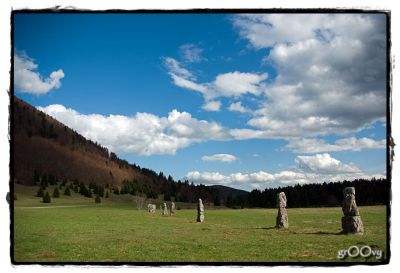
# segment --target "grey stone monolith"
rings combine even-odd
[[[163,210],[162,215],[168,215],[168,210],[167,205],[164,201],[163,206]]]
[[[281,192],[277,194],[277,200],[278,214],[276,218],[276,227],[279,228],[287,228],[289,227],[288,220],[288,215],[286,210],[286,206],[287,202],[286,196],[284,192]]]
[[[170,216],[175,215],[175,209],[176,211],[175,203],[173,202],[171,202],[170,209]]]
[[[199,198],[197,209],[197,222],[201,222],[200,223],[204,222],[204,206],[202,201],[203,200]]]
[[[343,191],[344,198],[342,205],[342,210],[344,215],[341,220],[342,224],[342,232],[347,234],[348,233],[358,233],[360,234],[364,232],[363,222],[362,222],[359,211],[356,204],[355,193],[355,187],[346,187]]]

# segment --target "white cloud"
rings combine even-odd
[[[239,172],[228,175],[224,175],[218,172],[207,172],[191,171],[186,174],[185,179],[192,181],[199,184],[212,185],[224,185],[243,189],[258,188],[262,185],[264,186],[273,185],[279,185],[294,184],[298,183],[303,184],[308,182],[307,177],[305,173],[291,171],[285,171],[273,174],[266,172],[262,171],[251,173],[243,173]]]
[[[180,112],[174,109],[169,113],[167,117],[161,117],[148,113],[137,113],[133,116],[112,115],[106,116],[98,114],[82,114],[70,108],[60,105],[50,105],[46,107],[38,107],[38,109],[46,113],[72,128],[85,137],[98,142],[112,151],[116,152],[131,153],[141,155],[166,154],[175,154],[176,150],[182,148],[186,147],[194,143],[198,143],[209,140],[222,140],[230,137],[226,129],[217,123],[200,120],[193,118],[188,112]]]
[[[296,157],[295,162],[299,164],[297,168],[274,173],[270,173],[263,171],[248,173],[243,173],[239,172],[226,175],[216,172],[206,172],[192,171],[187,173],[185,178],[198,184],[213,185],[224,185],[247,190],[251,190],[255,188],[263,189],[267,187],[274,187],[298,184],[320,183],[334,181],[352,180],[359,178],[369,179],[373,177],[378,178],[385,178],[386,174],[366,174],[352,163],[346,164],[332,157],[328,154],[322,154],[311,157]]]
[[[133,116],[89,114],[85,115],[65,106],[56,104],[45,107],[38,107],[38,109],[46,113],[75,130],[84,136],[105,146],[112,151],[143,155],[162,154],[175,154],[176,150],[186,147],[194,143],[200,143],[210,140],[225,141],[234,139],[238,140],[266,138],[265,132],[260,130],[244,129],[229,129],[213,121],[200,120],[193,118],[189,112],[180,112],[175,109],[170,112],[167,117],[161,117],[148,113],[137,113]],[[366,149],[385,148],[385,140],[377,141],[367,138],[346,138],[337,140],[334,144],[328,144],[321,140],[307,139],[291,139],[284,149],[305,153],[314,153],[322,151],[342,151],[347,150],[356,151]]]
[[[187,73],[175,74],[176,67],[183,68],[177,61],[171,58],[175,64],[169,71],[175,85],[201,93],[205,100],[204,109],[218,109],[215,103],[208,103],[220,97],[240,97],[250,93],[260,109],[254,111],[247,109],[239,102],[233,103],[227,109],[231,111],[248,112],[253,116],[247,123],[250,128],[230,130],[232,135],[236,139],[265,138],[275,139],[314,138],[329,135],[342,135],[361,131],[386,117],[386,35],[385,16],[372,14],[253,14],[233,16],[232,22],[238,30],[241,37],[248,40],[253,47],[259,49],[268,49],[268,54],[264,59],[266,63],[276,69],[277,77],[266,83],[267,73],[249,73],[237,71],[217,74],[214,81],[200,83],[193,77],[188,77],[193,74],[185,69]],[[338,148],[324,144],[327,151],[333,151]],[[353,144],[350,150],[356,149]],[[358,142],[359,145],[370,146]]]
[[[200,92],[206,101],[208,101],[220,97],[239,97],[247,93],[255,95],[259,95],[265,90],[265,84],[262,82],[268,78],[267,73],[249,73],[237,71],[219,74],[217,75],[215,80],[211,82],[199,83],[195,81],[195,77],[191,72],[184,68],[182,66],[178,61],[170,57],[163,58],[169,74],[173,80],[175,85],[183,88]]]
[[[189,71],[181,66],[179,62],[173,58],[168,57],[164,57],[166,58],[163,58],[164,63],[168,70],[171,75],[175,75],[185,79],[195,79],[195,76]]]
[[[298,153],[316,153],[327,152],[350,151],[359,151],[369,149],[382,149],[386,148],[386,139],[378,140],[374,140],[366,137],[360,138],[351,137],[337,140],[334,144],[327,143],[322,139],[313,139],[300,138],[290,139],[288,144],[283,149],[291,151]]]
[[[174,84],[178,86],[183,88],[192,90],[197,91],[201,93],[207,98],[211,97],[210,96],[207,87],[201,84],[197,84],[197,83],[179,76],[172,73],[171,72],[171,76],[174,81]]]
[[[229,132],[223,127],[219,124],[215,122],[211,122],[203,120],[199,120],[192,117],[190,113],[174,110],[169,113],[167,120],[168,120],[167,132],[172,135],[183,138],[187,138],[192,140],[198,142],[206,140],[225,140],[230,138]]]
[[[209,111],[213,111],[217,112],[220,111],[221,103],[220,101],[209,101],[205,103],[202,107],[203,110]]]
[[[228,108],[229,111],[235,112],[239,112],[244,113],[250,112],[252,111],[244,107],[241,103],[242,102],[234,102],[236,103],[231,103],[229,107]]]
[[[30,57],[25,54],[14,53],[14,84],[16,91],[25,93],[29,93],[37,95],[41,95],[46,93],[50,91],[55,88],[59,88],[61,85],[60,79],[64,78],[64,73],[61,69],[51,72],[49,77],[44,79],[37,70],[38,66]]]
[[[336,159],[332,157],[327,153],[322,154],[318,154],[313,156],[296,156],[295,162],[298,164],[300,168],[314,173],[333,174],[361,173],[363,172],[356,166],[353,163],[345,164]]]
[[[312,137],[330,134],[343,134],[360,131],[386,116],[386,29],[384,15],[362,14],[268,14],[264,15],[241,15],[233,17],[233,23],[239,31],[242,38],[247,39],[255,49],[268,49],[269,54],[265,58],[265,62],[276,69],[277,77],[266,87],[265,98],[261,108],[255,111],[255,115],[248,124],[264,131],[265,136],[286,138],[291,137]]]
[[[190,63],[197,63],[202,61],[206,59],[201,55],[203,51],[203,49],[194,44],[185,44],[179,47],[180,53],[180,54],[185,62]]]
[[[228,154],[213,154],[215,155],[207,156],[203,156],[202,159],[204,161],[219,161],[223,163],[230,163],[238,159],[234,155]]]
[[[241,36],[249,40],[252,46],[258,49],[268,47],[272,47],[277,44],[288,42],[297,42],[314,36],[314,30],[315,26],[320,24],[320,21],[327,17],[326,15],[306,14],[271,14],[267,15],[241,15],[233,17],[233,23],[238,29]]]
[[[244,128],[242,129],[230,129],[229,134],[235,139],[240,140],[253,139],[257,139],[266,138],[265,134],[263,131],[259,130],[249,129]]]
[[[217,75],[217,76],[213,84],[217,92],[218,96],[229,97],[238,97],[246,93],[249,93],[255,95],[260,95],[263,90],[262,82],[268,78],[267,73],[260,74],[252,73],[246,73],[235,71],[231,72]]]

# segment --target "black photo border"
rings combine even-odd
[[[278,8],[267,9],[263,8],[257,9],[238,9],[234,8],[222,9],[190,9],[176,10],[144,9],[130,10],[118,9],[98,10],[66,8],[60,8],[56,6],[55,8],[35,9],[24,9],[12,10],[10,19],[11,27],[11,49],[10,56],[11,60],[10,79],[10,92],[9,90],[10,104],[9,108],[10,162],[9,168],[10,174],[10,182],[9,180],[10,193],[8,197],[10,213],[10,257],[12,265],[70,265],[85,266],[89,265],[104,266],[120,266],[124,265],[133,266],[182,266],[186,265],[203,266],[300,266],[317,266],[328,267],[337,266],[344,267],[358,265],[376,266],[389,264],[391,256],[390,241],[391,241],[390,230],[391,205],[392,193],[392,164],[394,153],[394,142],[392,136],[391,120],[392,104],[392,74],[391,51],[391,14],[390,10],[323,8],[310,8],[300,9]],[[298,262],[294,261],[290,262],[285,261],[279,262],[133,262],[26,262],[16,261],[14,254],[14,170],[13,162],[14,158],[14,91],[14,16],[18,14],[94,14],[263,14],[270,13],[293,14],[384,14],[386,18],[386,131],[386,175],[390,186],[388,192],[389,199],[386,204],[386,251],[385,249],[386,259],[379,262],[351,262],[347,261],[329,262]]]

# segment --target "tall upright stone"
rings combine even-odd
[[[363,233],[364,231],[363,224],[356,204],[355,193],[355,187],[346,187],[343,191],[344,198],[342,205],[342,210],[344,215],[341,220],[342,224],[342,229],[343,233]]]
[[[201,222],[200,223],[204,222],[204,206],[202,201],[203,200],[199,198],[197,209],[197,222]]]
[[[164,201],[163,206],[162,215],[168,215],[168,210],[167,205]]]
[[[175,214],[176,206],[175,208],[175,203],[173,202],[171,202],[170,209],[170,216],[174,215]]]
[[[276,227],[279,228],[288,228],[289,224],[288,223],[288,215],[286,210],[286,206],[287,202],[286,196],[284,192],[281,192],[277,194],[277,197],[276,202],[277,200],[278,214],[276,220]]]

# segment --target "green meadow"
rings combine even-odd
[[[359,207],[365,229],[364,235],[344,235],[340,233],[342,212],[340,207],[326,208],[288,208],[289,229],[278,229],[274,228],[277,209],[212,209],[206,207],[204,223],[196,223],[196,209],[178,209],[175,216],[162,216],[159,209],[155,214],[149,214],[145,209],[139,210],[132,200],[133,196],[111,196],[106,201],[103,197],[101,204],[95,204],[93,199],[81,197],[76,195],[53,198],[50,204],[40,203],[41,198],[33,196],[36,188],[16,186],[17,199],[14,204],[14,258],[16,262],[195,262],[341,262],[380,262],[374,257],[337,259],[338,250],[347,249],[353,245],[368,245],[375,249],[382,249],[386,258],[386,206]]]

